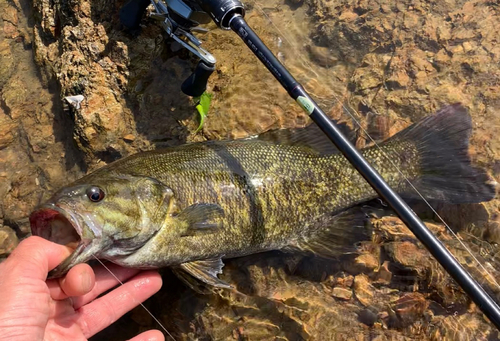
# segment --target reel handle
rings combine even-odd
[[[200,60],[192,74],[182,83],[181,88],[182,92],[188,96],[197,97],[201,96],[205,92],[207,85],[207,81],[210,76],[216,69],[214,64],[210,65]]]
[[[138,29],[143,15],[146,9],[149,5],[151,3],[150,0],[130,0],[121,8],[120,13],[120,21],[126,28],[130,30],[134,30]]]

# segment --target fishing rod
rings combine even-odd
[[[120,17],[123,25],[131,30],[136,30],[147,7],[152,4],[156,10],[150,16],[160,20],[168,35],[201,59],[193,72],[184,82],[181,88],[185,94],[196,97],[205,92],[208,79],[215,68],[216,59],[201,47],[201,42],[190,32],[202,30],[196,26],[200,23],[205,23],[211,19],[221,28],[227,30],[233,29],[243,41],[280,83],[292,98],[296,101],[380,196],[393,210],[443,267],[454,279],[492,323],[500,330],[500,309],[496,303],[459,263],[454,257],[433,234],[407,204],[385,181],[330,119],[280,62],[244,20],[245,10],[243,4],[237,0],[131,0],[121,8]]]

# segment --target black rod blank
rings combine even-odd
[[[287,91],[292,98],[309,114],[311,118],[376,191],[389,205],[443,267],[455,280],[496,327],[500,330],[500,308],[484,290],[457,261],[453,256],[425,225],[406,203],[385,181],[381,176],[364,158],[360,153],[341,132],[337,126],[329,119],[302,87],[279,61],[247,24],[241,15],[236,14],[229,21],[231,29],[235,31],[252,51],[268,69]]]

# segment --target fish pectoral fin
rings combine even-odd
[[[195,261],[187,263],[183,263],[179,265],[179,269],[181,269],[188,274],[202,282],[211,286],[222,288],[233,288],[228,283],[218,278],[217,275],[222,273],[222,269],[224,264],[220,258],[211,259]],[[180,276],[187,284],[193,288],[192,283],[186,280],[185,276]]]
[[[187,224],[187,229],[183,235],[186,236],[193,235],[197,233],[209,232],[213,232],[222,228],[222,219],[224,216],[224,210],[219,205],[215,204],[199,203],[190,206],[183,210],[177,217],[177,218],[186,222]]]
[[[367,214],[359,207],[355,207],[334,215],[328,217],[326,221],[322,220],[315,225],[319,226],[309,229],[311,232],[303,236],[291,246],[294,249],[298,249],[305,252],[312,253],[321,257],[330,258],[335,258],[345,253],[355,251],[357,242],[371,239],[372,231],[367,218]]]

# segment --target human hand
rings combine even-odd
[[[101,267],[94,270],[87,264],[79,264],[72,268],[64,278],[47,280],[47,273],[54,268],[71,253],[70,248],[33,236],[24,240],[0,266],[0,340],[85,340],[113,323],[124,314],[154,294],[161,288],[162,282],[158,273],[153,271],[140,271],[111,265],[110,269],[124,284],[96,300],[97,296],[117,285],[117,281],[108,271]],[[164,340],[163,334],[156,329],[142,333],[131,340],[137,341],[144,340]]]

